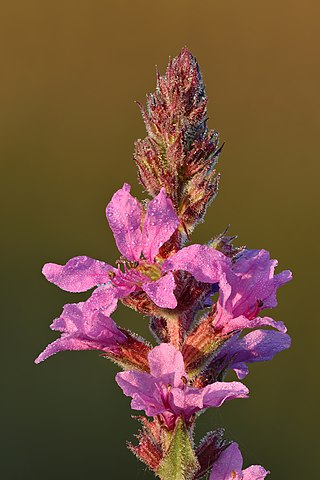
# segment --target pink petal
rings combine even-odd
[[[210,480],[242,480],[242,467],[243,461],[241,453],[237,444],[234,442],[223,451],[220,455],[217,461],[214,463],[212,471],[211,470]]]
[[[249,320],[244,316],[240,316],[232,319],[228,318],[228,322],[223,326],[223,332],[226,334],[236,330],[241,330],[247,328],[253,329],[258,327],[265,326],[270,326],[281,332],[286,333],[287,329],[283,322],[279,321],[276,321],[269,317],[257,317],[253,319]],[[218,321],[221,322],[221,319]]]
[[[83,350],[93,350],[92,345],[91,345],[80,340],[75,338],[69,338],[62,336],[62,337],[53,342],[49,344],[41,354],[35,359],[35,363],[38,364],[42,362],[51,356],[62,351],[70,351],[74,350],[78,351]]]
[[[146,259],[152,262],[157,254],[160,248],[172,235],[180,223],[177,215],[170,199],[166,195],[165,190],[163,187],[160,192],[148,205],[148,206],[144,222],[142,238],[143,252]]]
[[[216,382],[207,386],[203,390],[204,395],[203,402],[205,408],[210,407],[219,407],[227,400],[238,398],[247,398],[249,391],[242,383],[238,382]]]
[[[186,376],[185,367],[182,355],[174,346],[168,343],[162,343],[162,344],[152,349],[148,356],[150,371],[152,376],[166,385],[169,384],[173,387],[181,385],[181,378]]]
[[[195,244],[184,248],[177,252],[164,262],[162,269],[165,272],[173,270],[185,270],[192,274],[196,280],[207,283],[218,283],[222,274],[232,267],[231,266],[230,259],[220,252],[206,245]]]
[[[154,303],[161,308],[167,308],[174,309],[177,305],[177,301],[175,295],[173,293],[176,287],[174,277],[172,273],[167,274],[156,281],[151,281],[142,285],[142,288],[147,294]]]
[[[288,282],[292,280],[293,276],[292,277],[292,272],[289,270],[285,270],[275,276],[276,287],[278,287],[282,286]]]
[[[130,185],[124,184],[125,185],[114,194],[106,209],[106,214],[109,224],[114,236],[118,249],[125,258],[132,261],[138,261],[141,254],[141,242],[142,238],[141,229],[141,206],[137,199],[130,194]]]
[[[278,304],[276,296],[278,288],[284,285],[288,282],[292,280],[292,272],[288,270],[285,270],[274,276],[273,281],[274,288],[273,293],[273,294],[268,297],[264,302],[264,308],[275,308]]]
[[[126,396],[132,397],[131,407],[136,410],[144,410],[150,417],[158,414],[165,410],[158,390],[156,386],[154,378],[151,375],[144,372],[132,371],[124,371],[126,372],[121,372],[116,375],[116,381]]]
[[[52,263],[45,264],[42,271],[47,280],[64,290],[72,292],[83,292],[99,284],[106,283],[109,279],[108,272],[114,270],[111,266],[105,263],[86,256],[79,256],[71,259],[64,265],[60,265]]]
[[[276,294],[277,288],[289,281],[292,277],[291,272],[287,271],[282,272],[278,275],[274,275],[274,271],[278,261],[270,259],[270,254],[265,250],[245,250],[241,257],[235,262],[233,270],[235,275],[228,278],[234,292],[237,292],[237,298],[234,294],[233,305],[234,317],[243,314],[247,315],[251,308],[256,304],[257,300],[262,300],[263,304],[263,308],[274,308],[277,304]]]
[[[242,480],[263,480],[270,472],[265,470],[262,466],[258,465],[253,465],[242,471],[243,475]]]
[[[84,304],[84,309],[88,312],[93,312],[99,310],[103,311],[104,315],[111,315],[116,309],[119,296],[118,291],[110,282],[108,284],[98,287],[92,294]]]
[[[169,401],[170,407],[174,412],[176,416],[182,415],[184,418],[188,419],[195,413],[202,410],[204,408],[203,401],[203,393],[201,390],[194,388],[188,388],[184,390],[180,388],[171,388],[169,396]]]
[[[47,347],[38,357],[34,363],[38,363],[44,360],[50,356],[64,350],[89,350],[112,351],[116,349],[118,344],[126,341],[126,337],[118,328],[113,320],[109,317],[99,312],[88,314],[84,311],[84,303],[68,304],[64,306],[62,315],[52,323],[51,329],[62,333],[61,337],[47,346]]]

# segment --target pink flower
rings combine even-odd
[[[52,322],[51,329],[62,333],[61,337],[50,344],[46,348],[36,359],[34,363],[40,363],[52,355],[65,350],[98,350],[108,352],[116,352],[119,344],[124,343],[127,339],[126,335],[118,329],[114,321],[103,313],[98,311],[94,312],[86,310],[85,303],[78,303],[76,304],[68,304],[64,306],[62,315]]]
[[[243,461],[242,456],[237,443],[233,443],[225,449],[220,455],[218,459],[214,464],[210,477],[210,480],[263,480],[270,472],[266,471],[262,466],[254,465],[242,470]]]
[[[65,290],[73,292],[80,292],[97,287],[87,302],[87,307],[93,310],[104,309],[115,310],[118,298],[123,298],[134,292],[144,291],[148,296],[158,307],[173,309],[178,305],[174,293],[176,286],[172,270],[187,270],[200,282],[217,283],[223,273],[230,269],[230,260],[220,252],[208,246],[202,245],[192,245],[184,248],[172,256],[162,264],[163,260],[157,256],[162,245],[168,241],[179,225],[179,219],[173,207],[171,200],[167,197],[163,188],[160,192],[148,205],[145,215],[141,205],[130,193],[130,187],[127,183],[113,195],[106,209],[107,218],[114,235],[117,246],[124,258],[123,262],[124,270],[117,269],[103,262],[95,260],[85,256],[76,257],[68,261],[66,265],[46,264],[43,269],[43,273],[48,280]]]
[[[275,275],[274,271],[277,264],[277,260],[271,260],[268,252],[264,250],[245,250],[241,256],[235,263],[232,270],[228,271],[222,275],[219,283],[220,287],[219,299],[217,305],[217,313],[214,320],[214,326],[216,331],[220,331],[225,334],[246,328],[255,328],[261,326],[271,326],[282,332],[286,332],[286,328],[283,322],[276,321],[268,317],[260,318],[259,313],[263,308],[273,308],[277,305],[276,294],[278,288],[291,280],[292,276],[291,272],[287,270]]]
[[[131,407],[136,410],[144,410],[148,416],[155,416],[160,415],[169,428],[173,428],[176,420],[180,415],[187,423],[193,414],[209,407],[218,407],[228,400],[236,398],[247,398],[248,390],[244,385],[238,382],[216,382],[201,389],[190,386],[186,372],[181,352],[177,350],[170,344],[162,344],[152,349],[148,356],[150,373],[135,371],[127,371],[116,374],[116,381],[126,395],[132,397]]]

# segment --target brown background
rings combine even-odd
[[[142,191],[136,180],[132,156],[134,139],[146,135],[134,100],[142,100],[155,86],[155,63],[163,73],[169,55],[175,56],[185,44],[194,52],[201,66],[209,98],[210,126],[220,131],[226,146],[218,167],[223,175],[219,196],[208,212],[205,224],[197,228],[192,241],[203,243],[230,223],[240,242],[252,248],[268,248],[283,268],[292,268],[296,279],[279,293],[280,306],[273,314],[276,319],[286,321],[293,338],[293,349],[278,356],[272,363],[255,365],[245,382],[252,390],[248,401],[233,401],[218,410],[207,412],[200,418],[197,436],[217,426],[226,426],[226,436],[239,442],[247,463],[261,463],[272,471],[272,480],[315,478],[320,470],[315,461],[319,397],[318,370],[318,244],[317,231],[319,159],[319,2],[287,0],[159,1],[9,0],[0,4],[0,147],[2,190],[2,328],[2,384],[1,433],[3,437],[1,468],[3,479],[136,479],[152,477],[125,448],[125,439],[132,439],[138,425],[130,418],[129,402],[113,382],[116,368],[93,352],[63,353],[36,367],[32,361],[42,348],[56,337],[49,329],[50,321],[60,313],[63,303],[81,300],[87,296],[67,294],[46,282],[39,272],[46,261],[62,262],[80,253],[111,262],[118,256],[104,216],[104,208],[112,193],[126,181],[133,183],[133,193],[142,199]],[[120,307],[115,316],[118,322],[148,336],[147,321]]]

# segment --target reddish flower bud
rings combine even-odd
[[[214,130],[209,130],[207,126],[207,99],[200,70],[195,58],[185,47],[178,56],[170,61],[165,75],[161,77],[158,73],[156,92],[147,96],[147,103],[146,108],[140,105],[147,132],[147,138],[136,141],[134,157],[138,167],[139,181],[153,198],[163,186],[171,198],[184,226],[190,232],[198,222],[202,220],[208,205],[213,199],[217,193],[219,177],[215,175],[214,166],[221,152],[219,145],[218,133]]]

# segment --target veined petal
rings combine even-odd
[[[118,249],[125,258],[131,261],[138,261],[141,254],[141,243],[142,239],[141,226],[141,206],[137,199],[130,194],[130,185],[124,184],[122,188],[115,193],[106,208],[106,214],[109,224],[114,236]]]
[[[222,274],[231,268],[231,264],[230,259],[220,252],[206,245],[193,244],[187,247],[183,248],[165,261],[162,267],[162,271],[166,272],[174,270],[185,270],[192,274],[196,280],[207,283],[218,283]]]
[[[166,195],[165,190],[163,187],[160,192],[148,205],[143,227],[142,239],[143,253],[146,259],[152,262],[157,254],[160,248],[172,235],[178,226],[179,224],[179,219],[172,204],[172,202]]]
[[[101,261],[95,260],[86,256],[79,256],[71,259],[64,265],[49,263],[45,264],[42,271],[47,280],[65,290],[71,292],[83,292],[93,287],[106,282],[109,280],[108,272],[113,271],[113,267]]]
[[[219,407],[227,400],[238,398],[247,398],[249,391],[246,386],[239,382],[216,382],[207,386],[203,390],[204,397],[203,398],[203,403],[205,408],[210,407]]]
[[[229,446],[222,452],[213,466],[210,477],[210,480],[242,480],[242,469],[243,461],[241,453],[237,444],[234,442]]]
[[[173,309],[177,306],[177,302],[174,292],[176,286],[173,274],[170,272],[166,275],[165,275],[156,281],[152,281],[144,283],[141,288],[143,289],[154,303],[161,308],[168,308]]]

